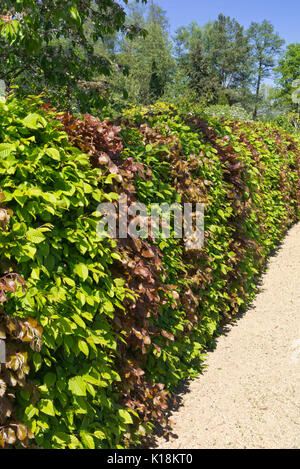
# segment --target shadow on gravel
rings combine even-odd
[[[154,449],[158,447],[157,438],[164,437],[166,442],[171,438],[178,439],[178,435],[172,430],[172,414],[176,413],[183,404],[183,399],[186,394],[190,393],[190,384],[191,380],[187,380],[182,382],[173,390],[168,409],[166,412],[166,417],[169,423],[167,428],[162,428],[159,424],[155,424],[153,433],[146,440],[142,448],[146,449]],[[228,335],[233,327],[237,327],[239,321],[248,311],[252,309],[254,299],[247,306],[247,307],[240,310],[231,321],[223,321],[217,329],[209,347],[203,350],[203,353],[213,353],[217,346],[219,336]],[[263,277],[268,270],[269,260],[277,257],[282,247],[285,238],[291,228],[293,228],[294,223],[286,233],[283,239],[276,247],[271,250],[264,263],[261,271],[255,282],[256,288],[257,288],[255,296],[256,296],[263,291],[262,284]],[[199,377],[205,373],[208,368],[206,366],[204,360],[203,362],[199,363]]]

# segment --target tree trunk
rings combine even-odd
[[[260,92],[260,88],[262,76],[261,63],[259,65],[259,70],[257,83],[256,92],[254,109],[253,114],[253,120],[257,120],[258,105]]]

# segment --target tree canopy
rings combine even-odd
[[[297,108],[291,97],[298,91],[293,86],[299,77],[299,43],[291,44],[282,52],[284,42],[269,21],[252,22],[247,30],[234,18],[220,14],[216,20],[201,24],[196,21],[187,26],[180,27],[171,38],[167,14],[160,6],[146,0],[51,0],[3,0],[0,9],[0,80],[5,80],[7,91],[13,86],[18,86],[17,95],[43,94],[44,98],[59,108],[81,113],[88,112],[105,117],[117,113],[130,104],[146,105],[162,99],[173,102],[183,99],[192,100],[208,105],[239,105],[255,119],[278,114],[286,110]],[[276,82],[267,89],[265,79],[274,77],[274,70],[276,74]]]
[[[284,101],[288,106],[292,107],[292,94],[298,91],[295,89],[300,87],[300,83],[296,84],[297,80],[300,80],[300,43],[294,43],[289,45],[288,45],[287,49],[281,57],[278,63],[278,67],[276,69],[277,76],[277,80],[279,85],[279,95]],[[293,102],[297,105],[299,103]]]
[[[255,97],[255,104],[253,112],[253,118],[256,119],[258,111],[258,105],[262,80],[270,76],[270,72],[275,65],[275,57],[280,52],[284,42],[274,30],[273,24],[265,20],[261,24],[254,22],[252,22],[248,31],[249,40],[252,46],[251,53],[254,68],[256,92]]]
[[[0,41],[1,55],[0,78],[10,84],[21,75],[26,91],[40,91],[44,88],[53,91],[52,96],[57,88],[66,87],[68,93],[75,93],[79,85],[79,80],[90,80],[97,74],[109,75],[113,64],[105,55],[97,53],[95,46],[99,42],[116,33],[122,33],[125,37],[132,38],[146,33],[138,24],[129,24],[126,20],[125,7],[129,0],[123,0],[122,4],[113,0],[56,0],[52,1],[42,0],[6,0],[1,3],[0,28]],[[147,0],[135,0],[145,4]]]

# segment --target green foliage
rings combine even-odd
[[[193,91],[195,91],[199,99],[205,99],[206,102],[213,102],[220,92],[221,84],[218,76],[215,70],[212,70],[210,60],[204,53],[203,48],[200,42],[197,42],[195,46],[192,50],[187,59],[187,65],[186,67],[190,82],[190,86]]]
[[[281,107],[275,106],[273,102],[267,105],[261,94],[264,79],[270,76],[275,65],[279,53],[284,42],[274,30],[273,25],[265,20],[261,23],[252,22],[247,31],[234,19],[220,15],[217,20],[201,26],[194,22],[187,27],[182,27],[177,30],[174,40],[177,63],[176,79],[185,84],[184,89],[178,88],[176,82],[173,87],[177,92],[177,99],[191,88],[197,92],[198,98],[206,98],[208,103],[224,105],[240,104],[249,111],[251,110],[253,118],[264,117],[267,111],[269,115],[276,115],[282,111]],[[291,45],[290,68],[298,72],[296,56],[296,45]],[[185,74],[189,77],[188,82],[179,79]]]
[[[288,109],[294,108],[294,110],[297,110],[297,103],[293,104],[292,97],[292,93],[297,90],[292,86],[295,81],[300,79],[300,43],[295,43],[287,46],[287,50],[283,53],[278,63],[278,66],[275,70],[277,74],[277,79],[279,86],[279,96],[283,102],[287,105]],[[299,111],[299,102],[298,104],[298,113]],[[299,97],[299,91],[298,93],[298,99]],[[299,83],[297,86],[299,87]]]
[[[299,137],[300,131],[300,117],[298,112],[292,112],[288,113],[285,113],[278,116],[277,118],[273,119],[272,123],[283,129],[287,132],[291,134],[294,134]]]
[[[30,0],[20,0],[16,1],[6,0],[1,2],[0,17],[0,44],[1,54],[0,77],[10,86],[14,84],[20,85],[19,95],[36,94],[44,92],[51,102],[57,101],[60,105],[60,109],[64,108],[84,112],[92,109],[96,102],[98,108],[106,101],[104,96],[99,96],[90,90],[87,93],[81,85],[81,80],[92,81],[97,75],[108,76],[115,65],[111,58],[99,50],[98,44],[105,38],[122,32],[126,38],[132,38],[146,33],[138,25],[126,23],[126,14],[125,10],[128,0],[117,2],[113,0],[90,0],[86,1],[72,0],[49,2]],[[146,0],[140,1],[146,4]]]
[[[171,53],[172,47],[169,37],[168,26],[165,12],[158,6],[151,3],[148,10],[142,10],[134,5],[132,5],[128,17],[129,22],[137,23],[147,30],[147,35],[142,39],[138,39],[130,40],[123,36],[117,41],[117,51],[115,55],[117,61],[119,65],[118,68],[107,80],[110,92],[110,96],[109,107],[119,115],[122,111],[127,103],[148,105],[162,98],[166,91],[173,74],[175,63]],[[126,76],[123,75],[122,71],[127,71]]]
[[[233,120],[244,121],[252,121],[252,116],[240,106],[236,105],[228,106],[230,105],[211,105],[203,110],[206,116],[219,119],[224,118]]]
[[[213,68],[217,71],[223,89],[227,89],[231,86],[237,86],[244,82],[247,77],[250,49],[249,43],[243,27],[234,19],[220,14],[209,30],[207,35],[208,53],[211,59]]]
[[[297,44],[290,45],[278,68],[280,90],[277,96],[277,102],[263,98],[261,90],[264,78],[268,77],[274,67],[283,42],[274,31],[274,27],[266,19],[261,23],[252,23],[247,32],[235,19],[220,14],[217,19],[200,26],[196,22],[178,29],[171,41],[167,16],[160,6],[146,0],[137,0],[133,2],[109,0],[82,1],[76,0],[56,0],[50,8],[47,2],[30,0],[8,1],[1,2],[0,15],[0,79],[5,80],[8,91],[14,86],[19,97],[42,94],[43,100],[62,110],[67,110],[77,115],[88,113],[104,118],[120,115],[128,105],[148,105],[160,100],[176,103],[180,100],[195,100],[211,104],[229,105],[238,104],[253,112],[253,118],[268,119],[295,108],[290,100],[293,75],[298,78]]]
[[[35,438],[34,444],[46,448],[122,448],[136,445],[156,421],[166,428],[167,397],[181,380],[196,376],[200,370],[204,352],[220,323],[229,320],[248,304],[255,294],[257,276],[262,271],[264,260],[299,215],[299,143],[277,127],[222,117],[209,117],[196,107],[180,110],[163,102],[143,108],[131,108],[113,125],[88,115],[79,120],[67,113],[56,115],[35,98],[20,101],[12,97],[0,103],[0,167],[2,224],[0,229],[1,273],[19,275],[26,281],[27,289],[18,289],[0,279],[5,300],[5,318],[25,320],[29,317],[34,328],[42,327],[42,348],[28,351],[28,362],[31,368],[28,384],[16,394],[20,425],[26,425]],[[205,204],[205,243],[202,249],[189,251],[183,240],[175,238],[172,222],[170,238],[128,239],[98,239],[96,232],[99,214],[95,211],[99,202],[108,201],[116,202],[126,193],[130,204],[137,199],[146,204],[184,202]]]
[[[148,372],[170,388],[180,380],[197,374],[204,346],[208,344],[219,322],[233,315],[251,300],[256,290],[255,278],[260,270],[264,259],[296,217],[297,205],[296,183],[298,175],[293,165],[299,165],[299,151],[297,144],[274,128],[237,121],[238,115],[233,114],[230,121],[225,113],[213,118],[207,116],[206,110],[201,115],[202,119],[192,117],[190,112],[180,115],[173,106],[167,107],[163,102],[149,108],[131,109],[124,114],[129,119],[123,132],[128,147],[125,156],[133,156],[150,167],[153,175],[150,183],[140,180],[137,185],[138,198],[144,202],[157,202],[160,198],[170,204],[176,201],[188,201],[204,203],[206,207],[205,220],[206,239],[204,251],[188,253],[182,244],[172,238],[159,242],[167,275],[166,281],[176,286],[180,298],[175,309],[162,309],[159,322],[174,338],[167,347],[161,347],[154,363],[149,357]],[[135,123],[137,132],[130,129],[130,121]],[[145,147],[144,153],[141,144],[141,136]],[[244,120],[248,121],[247,116],[243,113]]]
[[[194,23],[186,28],[179,28],[176,33],[175,40],[175,50],[178,61],[178,67],[186,72],[189,77],[189,86],[197,92],[198,97],[207,99],[209,103],[214,103],[218,102],[218,98],[226,102],[219,101],[220,104],[226,104],[238,101],[237,94],[240,94],[240,89],[249,84],[249,79],[251,74],[250,63],[250,44],[246,33],[241,25],[234,19],[220,14],[216,21],[207,23],[203,28]]]
[[[275,58],[280,52],[285,41],[280,38],[279,34],[274,32],[274,26],[268,21],[264,20],[261,24],[252,22],[249,28],[248,33],[249,39],[252,47],[251,54],[253,63],[252,64],[256,71],[255,84],[256,89],[255,102],[253,113],[253,119],[256,120],[258,113],[258,105],[262,80],[270,75],[272,69],[275,65]]]
[[[99,202],[111,199],[112,195],[106,187],[107,182],[99,169],[91,169],[88,157],[79,150],[71,146],[66,135],[39,108],[40,102],[30,98],[22,102],[12,98],[0,105],[1,129],[0,133],[1,147],[0,173],[3,202],[12,213],[8,230],[0,232],[1,266],[9,273],[14,265],[27,281],[27,292],[17,291],[6,304],[6,313],[9,317],[34,318],[43,328],[43,344],[40,357],[36,352],[30,351],[29,362],[33,364],[30,376],[32,383],[28,393],[20,393],[18,397],[18,411],[23,421],[35,435],[37,445],[47,448],[85,448],[118,446],[123,438],[127,425],[113,385],[121,379],[114,365],[117,336],[112,333],[109,323],[116,305],[123,309],[122,303],[128,293],[121,283],[111,277],[109,267],[112,263],[116,243],[112,240],[99,240],[96,235],[97,217],[95,211]]]

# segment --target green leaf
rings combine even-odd
[[[84,321],[82,319],[78,314],[75,313],[71,316],[75,323],[80,327],[84,329],[86,329],[86,325]]]
[[[71,437],[71,436],[65,433],[61,432],[56,432],[52,439],[54,442],[62,446],[63,447],[71,443],[72,442]]]
[[[31,276],[31,278],[35,280],[39,280],[40,276],[40,268],[38,267],[34,267],[36,268],[32,269]]]
[[[80,434],[81,439],[83,444],[85,448],[91,449],[95,449],[95,443],[92,435],[89,434],[83,431],[81,431]]]
[[[82,377],[78,376],[76,376],[68,380],[68,386],[69,390],[75,394],[77,396],[86,396],[86,384]]]
[[[130,414],[127,410],[123,409],[119,409],[118,414],[119,412],[119,415],[124,422],[124,423],[129,424],[133,424],[133,422],[132,418]]]
[[[44,378],[44,382],[47,386],[48,388],[53,386],[56,381],[56,374],[51,372],[48,373],[47,372]]]
[[[0,146],[0,158],[3,159],[7,157],[9,155],[14,151],[15,151],[15,144],[1,143]]]
[[[29,241],[35,244],[38,244],[42,242],[46,239],[44,234],[40,231],[38,229],[34,229],[30,228],[27,232],[26,237],[28,240]]]
[[[55,412],[54,408],[53,401],[49,399],[41,399],[38,404],[40,411],[47,415],[51,416],[55,416]]]
[[[63,280],[66,284],[72,287],[74,287],[76,284],[74,280],[70,278],[66,277],[64,277]]]
[[[77,275],[85,281],[88,277],[89,273],[89,271],[86,265],[81,263],[75,265],[75,271]]]
[[[52,158],[53,159],[57,161],[59,161],[61,160],[61,156],[59,151],[57,149],[53,148],[47,148],[46,150],[46,154]]]
[[[25,408],[25,414],[28,419],[31,420],[34,415],[36,415],[37,411],[36,406],[35,408],[32,404],[30,405],[29,406]]]
[[[87,357],[89,354],[89,348],[87,344],[84,340],[79,340],[78,345],[78,347],[82,353],[83,352]]]
[[[34,351],[32,359],[35,369],[35,371],[38,371],[41,367],[42,362],[42,358],[40,354],[41,353],[35,352]]]
[[[107,439],[106,438],[106,436],[104,432],[100,430],[96,430],[98,431],[95,431],[93,435],[97,438],[101,440]]]
[[[36,113],[34,113],[27,115],[22,121],[22,123],[25,127],[36,130],[36,129],[43,128],[47,126],[47,121],[40,115]]]
[[[72,17],[76,22],[79,27],[82,23],[82,20],[78,10],[76,7],[72,6],[70,10],[71,15]]]

